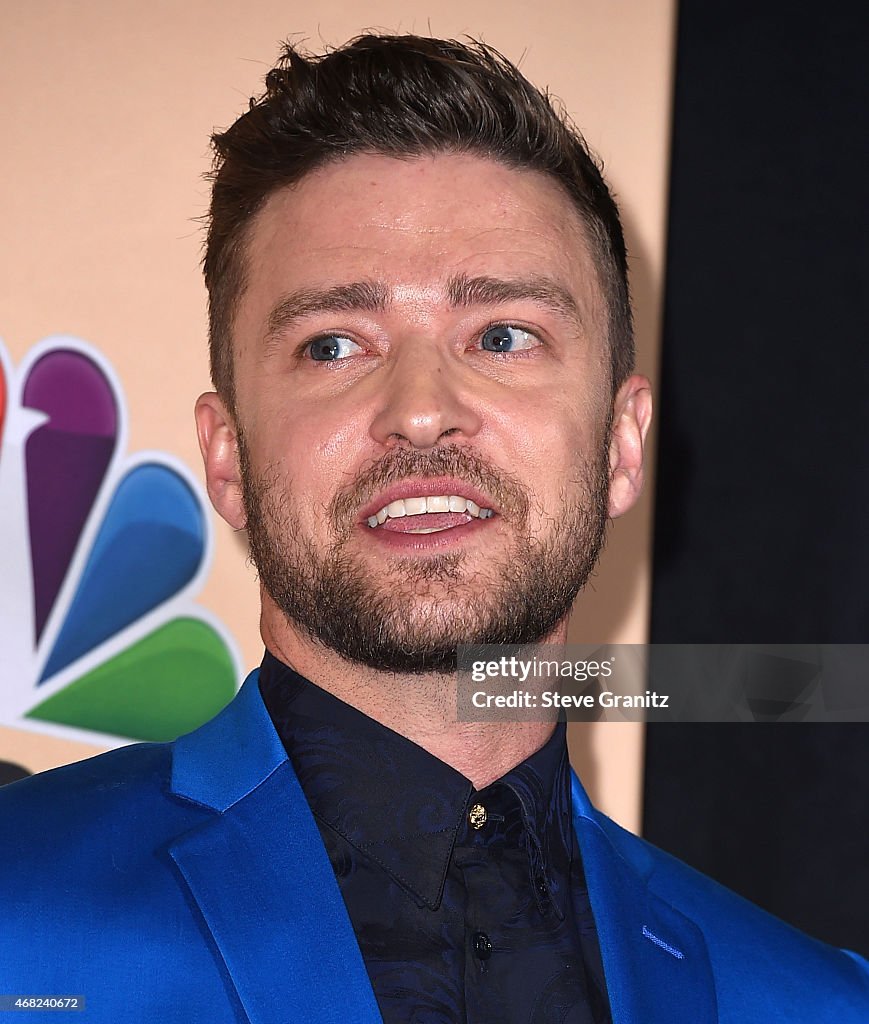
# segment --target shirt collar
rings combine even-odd
[[[476,803],[484,804],[498,786],[506,786],[518,800],[524,825],[531,883],[539,902],[552,900],[560,918],[567,910],[567,871],[574,848],[570,812],[570,791],[565,722],[561,721],[541,749],[479,792],[465,776],[412,741],[390,729],[295,672],[266,651],[260,672],[260,690],[267,709],[291,760],[308,803],[316,817],[380,865],[418,901],[434,910],[438,908],[455,841],[468,827],[468,809]]]

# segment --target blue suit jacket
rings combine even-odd
[[[138,744],[25,780],[0,789],[0,994],[85,996],[85,1021],[102,1024],[125,1022],[367,1024],[380,1021],[375,998],[328,858],[294,772],[262,702],[254,672],[232,703],[212,722],[170,744]],[[857,957],[809,939],[622,829],[595,810],[573,776],[574,819],[598,929],[615,1024],[714,1024],[787,1022],[865,1024],[869,1019],[869,964]],[[26,1021],[59,1020],[56,1012],[31,1012]]]

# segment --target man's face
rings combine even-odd
[[[451,669],[457,643],[521,643],[543,638],[563,619],[597,558],[608,514],[611,396],[604,301],[580,219],[566,196],[547,177],[470,155],[437,155],[408,160],[360,154],[311,174],[295,187],[273,195],[255,219],[248,245],[248,280],[235,323],[235,375],[242,506],[226,498],[220,510],[234,526],[246,524],[264,592],[264,614],[279,615],[343,657],[383,670],[407,672]]]

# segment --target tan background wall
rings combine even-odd
[[[631,251],[642,369],[654,375],[663,260],[674,0],[549,0],[533,5],[513,0],[443,0],[436,7],[414,0],[362,4],[324,0],[314,7],[289,0],[151,2],[88,0],[24,5],[5,0],[0,5],[0,334],[16,363],[38,339],[66,332],[90,341],[108,357],[124,385],[129,409],[130,450],[165,449],[200,472],[192,418],[192,400],[209,385],[205,352],[205,295],[198,267],[202,232],[196,220],[207,206],[208,132],[236,118],[272,63],[281,37],[306,38],[312,48],[341,42],[368,27],[451,36],[467,33],[483,38],[517,61],[530,79],[560,97],[604,162],[624,213]],[[582,597],[574,619],[573,638],[642,642],[647,627],[649,491],[641,508],[615,527],[593,590]],[[572,726],[573,760],[601,806],[629,828],[638,828],[642,734],[639,725]],[[218,525],[214,566],[200,600],[231,628],[248,666],[258,663],[257,592],[242,540]],[[36,770],[95,752],[92,748],[14,729],[0,728],[0,757]]]

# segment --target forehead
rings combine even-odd
[[[253,221],[247,242],[247,285],[239,313],[244,317],[244,306],[254,318],[259,306],[290,288],[339,284],[363,278],[386,282],[397,302],[421,303],[440,301],[448,280],[458,275],[548,275],[573,293],[591,319],[600,313],[602,299],[583,220],[560,184],[539,172],[510,168],[491,159],[463,154],[441,154],[402,159],[364,153],[327,165],[270,197]]]

